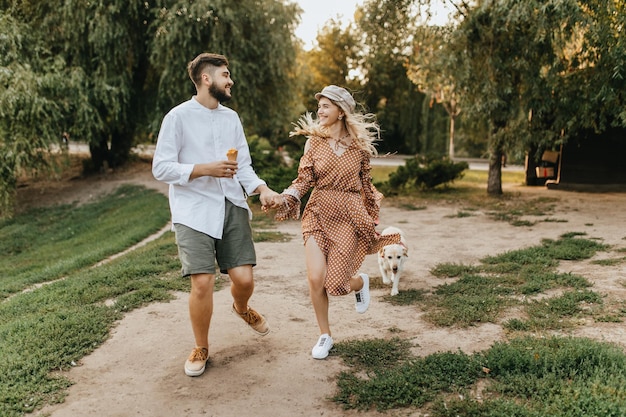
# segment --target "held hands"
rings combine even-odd
[[[266,212],[270,209],[275,209],[282,205],[284,201],[284,197],[282,195],[270,190],[271,194],[264,195],[262,192],[260,197],[263,211]]]
[[[279,194],[266,186],[262,186],[257,189],[259,193],[259,198],[261,203],[261,207],[264,212],[267,212],[269,208],[274,208],[273,201],[276,196],[279,196]]]
[[[281,194],[275,193],[272,196],[270,200],[268,200],[266,204],[262,206],[263,211],[267,211],[269,209],[275,209],[285,204],[285,200],[283,195]]]

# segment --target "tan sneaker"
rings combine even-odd
[[[268,325],[264,317],[253,309],[248,306],[248,310],[242,314],[238,312],[233,303],[232,311],[242,318],[249,326],[250,328],[258,334],[263,336],[268,334],[270,330]]]
[[[208,348],[204,347],[195,347],[192,351],[188,359],[186,360],[184,368],[186,376],[199,376],[203,374],[205,370],[206,364],[208,360]]]

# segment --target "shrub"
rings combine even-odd
[[[470,167],[466,162],[460,162],[456,163],[452,161],[447,157],[424,156],[418,155],[415,158],[407,159],[404,166],[400,166],[395,172],[391,173],[387,184],[391,190],[396,192],[405,191],[409,191],[417,189],[432,189],[440,185],[450,183],[457,179],[462,178],[463,172]]]

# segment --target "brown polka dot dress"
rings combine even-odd
[[[376,232],[375,227],[379,213],[379,202],[383,197],[372,184],[370,173],[371,169],[369,152],[360,149],[353,144],[340,155],[335,153],[326,139],[313,136],[309,138],[310,148],[301,158],[297,177],[283,193],[285,203],[276,214],[277,220],[298,219],[300,211],[300,199],[311,187],[313,190],[302,215],[302,230],[304,242],[312,235],[328,261],[325,288],[330,295],[344,295],[350,292],[349,280],[360,268],[366,255],[375,253],[385,245],[399,243],[401,236],[397,234],[382,236]]]

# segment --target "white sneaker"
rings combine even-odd
[[[327,357],[331,348],[333,347],[333,341],[331,336],[327,334],[323,334],[319,337],[318,341],[312,350],[312,357],[315,359],[323,359]]]
[[[367,311],[370,303],[369,282],[369,278],[367,274],[362,273],[358,274],[363,278],[363,286],[360,290],[355,292],[356,301],[355,306],[357,312],[362,314]]]

